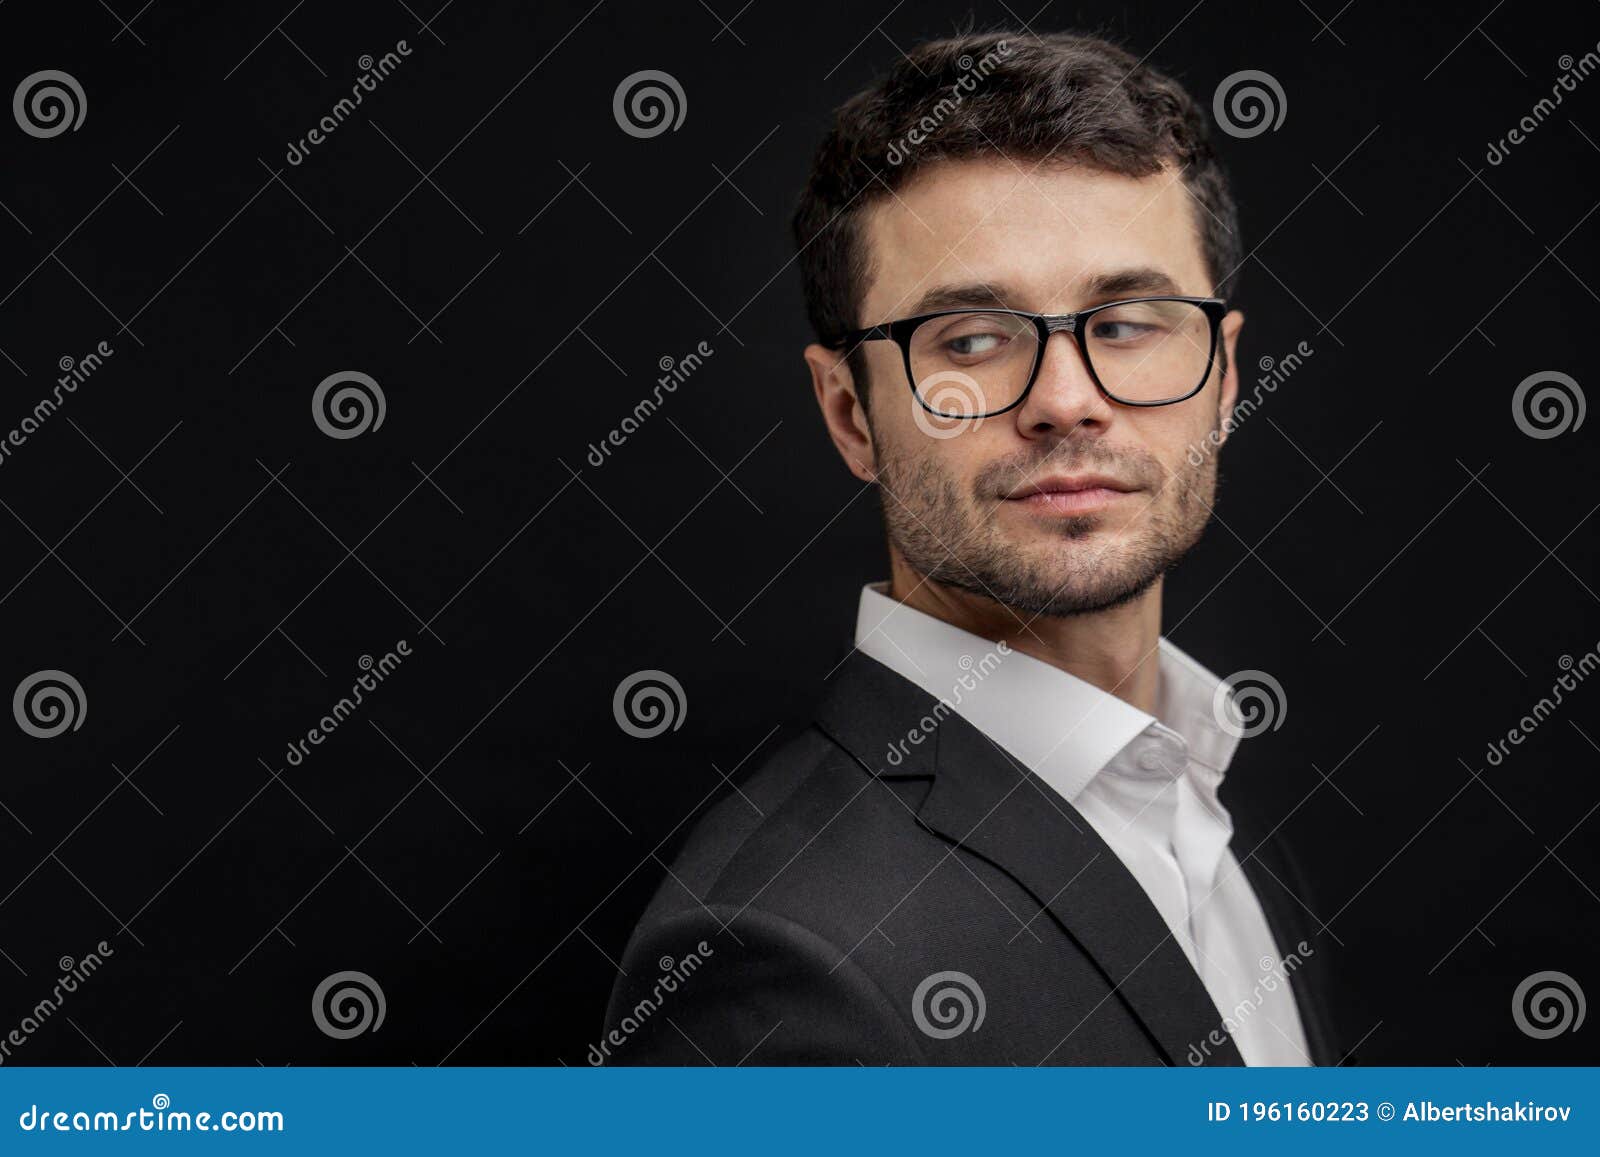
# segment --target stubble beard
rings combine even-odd
[[[1217,480],[1214,440],[1198,442],[1211,452],[1187,456],[1168,469],[1146,452],[1115,451],[1093,442],[1066,440],[1039,453],[1007,459],[985,468],[967,489],[933,455],[889,450],[880,459],[880,493],[889,540],[910,568],[931,581],[997,601],[1027,615],[1061,617],[1089,614],[1121,606],[1141,596],[1199,542],[1214,502]],[[1125,515],[1088,514],[1043,521],[1020,542],[1012,520],[1000,521],[1001,494],[1053,468],[1096,468],[1143,487],[1120,504],[1133,508]]]

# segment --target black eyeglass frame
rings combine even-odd
[[[1008,412],[1024,402],[1035,385],[1049,336],[1060,331],[1074,335],[1083,362],[1096,386],[1106,398],[1120,405],[1148,408],[1176,404],[1198,395],[1208,381],[1215,362],[1221,321],[1228,309],[1225,299],[1170,295],[1152,295],[1107,302],[1076,313],[1060,315],[1040,315],[1012,309],[972,307],[943,310],[887,322],[838,335],[825,343],[831,349],[853,348],[866,340],[894,340],[902,352],[907,381],[919,406],[938,417],[969,419],[987,418]],[[977,314],[1004,314],[1032,321],[1038,338],[1035,355],[1026,386],[1015,401],[1002,408],[979,414],[948,415],[929,406],[918,393],[911,361],[911,338],[918,326],[939,317]],[[1209,321],[1210,337],[1207,365],[1197,384],[1185,395],[1159,401],[1138,401],[1117,397],[1100,379],[1088,349],[1085,322],[1100,312],[1127,305],[1156,301],[1182,302],[1199,307]]]

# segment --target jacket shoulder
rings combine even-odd
[[[691,832],[641,923],[667,919],[689,907],[757,907],[828,936],[858,936],[909,890],[946,849],[944,842],[917,824],[915,812],[927,787],[927,780],[876,777],[815,725],[795,736],[702,817]]]

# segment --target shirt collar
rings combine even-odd
[[[934,696],[1016,757],[1071,802],[1125,746],[1158,721],[1155,717],[1050,664],[982,638],[890,598],[881,584],[862,588],[855,635],[856,648]],[[1164,638],[1159,641],[1159,721],[1184,739],[1191,755],[1220,781],[1239,740],[1217,726],[1212,704],[1223,682]]]

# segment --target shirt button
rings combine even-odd
[[[1146,772],[1171,772],[1171,765],[1163,756],[1161,752],[1153,748],[1147,748],[1138,757],[1137,762],[1139,767]]]

